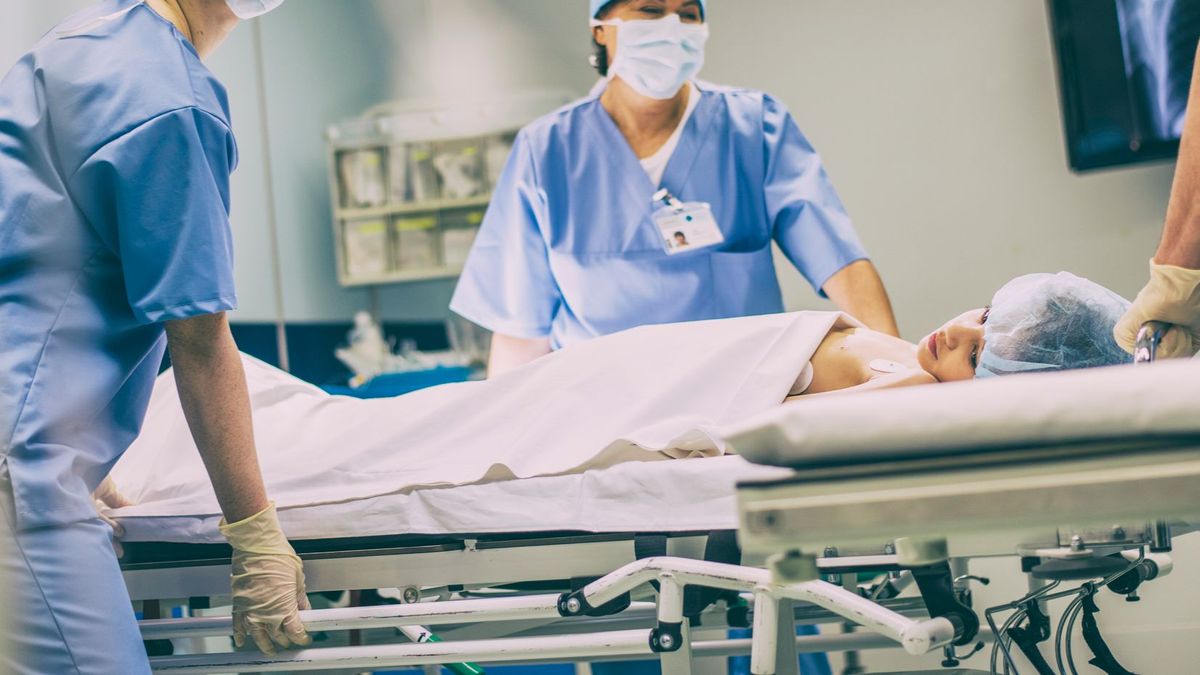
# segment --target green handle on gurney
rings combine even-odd
[[[422,643],[426,642],[437,643],[444,641],[439,636],[422,628],[414,626],[400,627],[400,631],[413,642]],[[484,675],[485,670],[477,664],[471,663],[457,663],[453,664],[445,664],[444,667],[456,675]]]

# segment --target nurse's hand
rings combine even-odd
[[[134,503],[123,496],[117,488],[111,477],[106,477],[97,489],[92,494],[93,504],[98,516],[113,530],[112,546],[118,559],[123,557],[123,547],[119,541],[125,534],[123,526],[117,521],[108,515],[109,511],[120,508],[134,505]]]
[[[263,653],[272,654],[278,649],[310,645],[311,640],[298,616],[298,611],[310,609],[306,594],[302,564],[280,528],[274,504],[262,512],[233,524],[221,522],[220,529],[232,547],[233,640],[236,646],[242,648],[248,636]]]
[[[1175,358],[1192,356],[1200,350],[1200,270],[1157,264],[1151,260],[1151,280],[1139,294],[1126,314],[1118,323],[1114,331],[1114,337],[1120,346],[1133,354],[1138,331],[1147,321],[1160,321],[1174,326],[1167,333],[1158,349],[1158,356],[1162,358]]]

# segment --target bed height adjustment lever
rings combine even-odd
[[[955,627],[956,638],[951,644],[958,646],[968,645],[978,634],[980,623],[974,611],[960,601],[953,582],[954,578],[947,561],[927,566],[910,568],[909,570],[917,584],[922,598],[931,617],[948,619]]]

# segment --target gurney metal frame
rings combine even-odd
[[[552,637],[515,638],[369,647],[310,649],[274,657],[248,653],[155,658],[153,665],[157,673],[215,673],[246,669],[256,672],[423,665],[462,661],[498,662],[606,657],[659,656],[667,673],[689,673],[693,650],[688,623],[683,613],[684,586],[689,585],[754,594],[754,636],[751,642],[751,657],[756,672],[775,672],[779,659],[795,660],[795,631],[792,602],[815,604],[900,644],[910,654],[923,654],[955,639],[959,630],[949,618],[911,619],[842,588],[820,580],[788,584],[773,582],[767,570],[678,558],[652,558],[634,562],[573,592],[520,597],[421,603],[350,612],[327,610],[304,612],[302,618],[312,631],[371,627],[428,626],[474,622],[536,621],[583,616],[652,581],[659,585],[655,627],[649,631],[635,630]],[[149,640],[230,634],[231,622],[226,617],[142,622],[143,636]]]
[[[864,599],[857,592],[823,581],[781,584],[772,581],[767,570],[679,557],[651,558],[633,562],[633,539],[622,534],[469,541],[404,547],[351,547],[340,552],[302,553],[312,590],[406,586],[418,600],[421,586],[509,584],[589,575],[621,560],[620,568],[574,591],[304,612],[301,617],[312,632],[410,626],[452,626],[444,635],[454,638],[456,630],[476,639],[481,632],[489,638],[427,643],[308,649],[273,657],[245,652],[152,658],[156,673],[212,673],[243,669],[259,672],[424,665],[463,661],[536,663],[645,657],[660,658],[667,674],[689,673],[692,656],[749,653],[759,672],[794,672],[797,651],[839,651],[901,646],[913,653],[924,653],[958,637],[963,627],[950,618],[928,618],[927,603],[917,599],[896,599],[882,605]],[[125,574],[133,598],[144,600],[225,594],[228,588],[228,563],[216,547],[202,547],[203,556],[190,560],[134,562],[126,564]],[[683,586],[698,586],[740,593],[750,601],[740,612],[753,617],[753,639],[693,641],[689,623],[683,616]],[[158,640],[229,635],[232,627],[226,617],[142,621],[144,640]],[[869,562],[848,558],[821,562],[819,572],[827,576],[863,569],[885,572],[900,570],[895,558],[877,557]],[[847,621],[869,628],[869,633],[795,638],[796,620],[808,623]],[[658,585],[656,603],[639,603],[615,616],[603,617],[605,605],[652,582]],[[693,555],[703,548],[703,535],[673,536],[670,552]],[[704,613],[704,626],[731,625],[726,613],[715,609]],[[517,637],[491,638],[496,632]]]

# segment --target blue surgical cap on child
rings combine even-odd
[[[1129,307],[1128,301],[1104,287],[1066,272],[1055,274],[1034,274],[1018,277],[1004,286],[995,294],[984,330],[985,344],[975,376],[982,377],[1034,371],[1087,368],[1132,363],[1133,358],[1116,343],[1112,335],[1115,325]]]
[[[595,19],[602,8],[614,0],[590,0],[589,4],[590,12],[590,18]],[[707,17],[707,8],[708,0],[699,0],[702,16]]]

